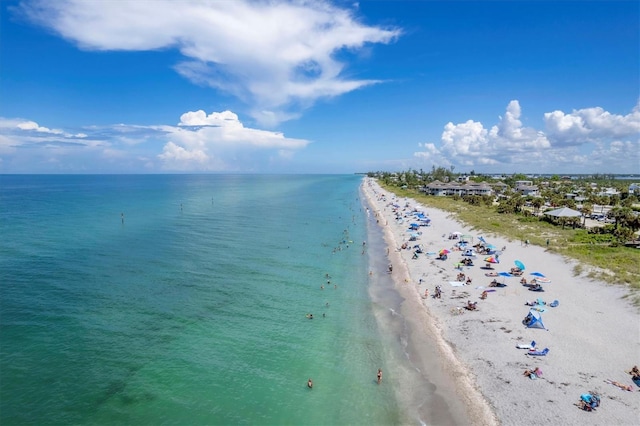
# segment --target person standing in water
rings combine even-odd
[[[313,383],[311,378],[309,378],[307,384],[308,388],[311,388],[309,389],[313,388]]]
[[[380,384],[382,380],[382,370],[380,369],[378,369],[377,376],[377,383]]]

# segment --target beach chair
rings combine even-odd
[[[535,350],[536,344],[536,343],[537,342],[533,341],[529,344],[519,344],[515,346],[519,349],[522,349]]]
[[[527,354],[527,355],[534,356],[546,356],[550,349],[546,348],[545,349],[541,351],[535,350],[530,350]]]
[[[548,305],[551,307],[557,307],[559,305],[559,301],[557,300],[555,300]]]

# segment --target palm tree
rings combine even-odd
[[[593,211],[593,206],[589,203],[583,203],[581,211],[583,215],[583,228],[585,225],[587,216],[590,216]]]
[[[633,220],[634,214],[632,210],[628,207],[624,207],[616,206],[608,212],[607,217],[611,218],[615,220],[615,229],[618,229],[619,225],[627,226]]]
[[[538,214],[540,209],[544,203],[544,200],[540,197],[536,197],[531,201],[532,205],[535,209],[536,214]]]

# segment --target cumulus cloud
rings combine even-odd
[[[575,110],[568,114],[558,110],[543,114],[547,132],[556,145],[579,145],[605,138],[620,138],[633,137],[637,138],[640,133],[640,101],[630,113],[624,116],[609,113],[602,108],[598,107]]]
[[[34,0],[23,2],[21,10],[31,19],[49,28],[84,49],[137,51],[176,48],[186,58],[175,66],[176,71],[189,80],[232,94],[250,105],[250,114],[262,123],[273,124],[296,117],[302,109],[311,106],[317,99],[334,97],[380,81],[373,79],[351,79],[344,77],[345,61],[337,59],[337,54],[350,53],[372,43],[391,43],[401,34],[400,29],[369,26],[358,21],[355,15],[356,6],[349,10],[321,0],[305,1],[248,1],[244,0],[224,1],[183,0],[178,3],[167,0],[127,1]]]
[[[517,162],[525,152],[544,150],[550,147],[550,143],[543,133],[539,132],[532,128],[524,127],[520,119],[521,109],[518,100],[513,100],[507,106],[505,115],[501,117],[497,124],[488,129],[480,122],[472,120],[457,124],[450,122],[445,125],[441,138],[442,144],[440,150],[442,154],[448,157],[457,164],[468,166],[499,164],[503,162]]]
[[[67,167],[69,171],[80,164],[101,164],[117,170],[121,167],[127,171],[143,170],[150,171],[265,171],[265,165],[286,165],[295,158],[295,153],[307,146],[310,142],[303,139],[287,138],[283,133],[245,127],[236,114],[230,111],[206,113],[202,110],[185,112],[177,125],[157,125],[149,126],[118,124],[110,126],[92,126],[84,128],[82,133],[73,133],[62,130],[53,131],[30,120],[0,118],[0,154],[14,161],[30,158],[37,162],[45,162]],[[13,162],[3,161],[3,167]],[[33,170],[38,164],[31,164]]]
[[[440,166],[458,165],[473,169],[528,172],[539,171],[556,172],[560,170],[580,170],[585,173],[600,171],[637,173],[640,162],[640,103],[627,115],[612,114],[599,107],[576,110],[568,114],[561,111],[555,111],[543,114],[547,132],[524,126],[521,120],[521,108],[518,100],[512,100],[507,107],[505,113],[492,128],[487,128],[480,122],[472,120],[456,124],[449,122],[444,127],[440,144],[428,143],[422,144],[423,150],[414,153],[414,158]]]

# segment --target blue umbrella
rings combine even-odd
[[[539,277],[545,277],[545,275],[539,272],[532,272],[531,275]]]
[[[502,277],[513,277],[513,275],[508,272],[499,272],[498,275]],[[503,285],[504,283],[504,278],[503,280]]]
[[[522,271],[526,270],[525,269],[525,265],[520,261],[518,260],[514,260],[516,261],[514,262],[516,266],[517,267]]]

